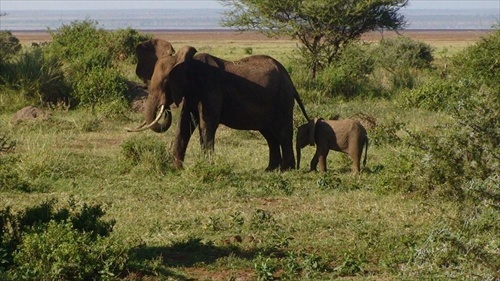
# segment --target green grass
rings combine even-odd
[[[143,261],[149,266],[163,257],[158,267],[174,271],[178,275],[189,277],[196,268],[206,268],[208,277],[218,271],[252,271],[259,252],[276,251],[320,256],[323,263],[347,267],[345,259],[353,259],[352,268],[360,278],[372,276],[397,276],[397,264],[407,261],[414,253],[411,243],[417,243],[425,238],[425,233],[445,217],[458,211],[453,205],[426,201],[399,193],[380,193],[379,172],[366,173],[356,177],[349,174],[349,160],[338,153],[331,153],[329,160],[330,172],[340,184],[329,184],[328,175],[305,172],[315,148],[304,148],[302,170],[283,173],[265,173],[264,169],[267,163],[267,147],[263,138],[257,134],[221,128],[217,133],[216,150],[209,163],[201,155],[196,134],[189,146],[184,171],[155,171],[143,162],[133,166],[127,162],[121,151],[121,144],[138,136],[125,133],[124,128],[138,122],[114,122],[106,120],[98,132],[86,132],[80,128],[86,117],[84,112],[54,112],[49,121],[24,124],[11,128],[10,135],[19,143],[16,152],[20,159],[16,167],[24,177],[39,186],[39,191],[29,193],[19,192],[1,192],[0,205],[21,209],[52,197],[63,203],[72,197],[79,201],[103,203],[110,218],[116,219],[115,232],[126,243],[148,258]],[[386,165],[386,156],[380,154],[387,149],[372,146],[369,151],[368,169]],[[190,251],[195,251],[185,261],[176,259],[176,244],[194,239],[200,240]],[[370,113],[382,117],[393,109],[385,101],[372,104]],[[155,137],[168,146],[173,138],[173,131],[162,135],[146,132],[138,138]],[[264,210],[270,214],[272,221],[252,223],[252,218],[258,210]],[[314,271],[315,276],[328,279],[339,275],[346,268],[335,272]],[[231,242],[234,236],[253,237],[253,241]],[[8,126],[9,115],[1,114],[2,126]],[[340,104],[341,112],[347,111],[348,104]],[[216,256],[202,257],[209,252]],[[354,108],[361,105],[353,103]]]
[[[422,252],[439,243],[429,244],[434,234],[447,229],[447,223],[460,215],[460,205],[445,198],[423,197],[404,189],[411,184],[398,176],[398,172],[412,167],[398,167],[394,162],[406,148],[400,145],[371,145],[368,151],[368,163],[366,171],[357,177],[350,174],[350,159],[336,152],[331,152],[328,158],[329,173],[325,174],[306,172],[315,149],[309,146],[303,150],[301,170],[285,172],[264,172],[269,157],[265,140],[258,133],[232,130],[222,126],[217,132],[214,154],[207,160],[201,154],[197,132],[191,140],[186,157],[185,169],[181,171],[172,170],[170,166],[157,163],[154,154],[134,162],[124,152],[126,144],[149,144],[146,149],[157,149],[159,144],[169,148],[174,138],[174,128],[163,135],[147,131],[139,134],[125,132],[125,128],[138,125],[142,117],[134,113],[118,120],[93,115],[84,110],[64,111],[55,109],[48,120],[10,124],[11,112],[0,112],[0,128],[16,141],[15,160],[10,168],[18,171],[19,176],[33,185],[33,192],[0,189],[0,209],[10,205],[16,211],[56,197],[59,203],[71,200],[103,204],[107,217],[116,220],[113,234],[129,247],[134,265],[129,278],[189,280],[269,280],[272,276],[287,280],[330,280],[344,277],[350,280],[382,280],[413,279],[422,268],[435,266],[419,259]],[[343,118],[361,112],[374,116],[379,126],[390,124],[394,120],[405,124],[408,129],[425,132],[445,118],[444,114],[418,110],[409,111],[388,100],[359,100],[347,101],[322,99],[307,101],[306,107],[310,115],[327,117],[338,112]],[[204,43],[197,49],[232,59],[243,56],[249,51],[239,43]],[[253,46],[252,54],[267,53],[277,57],[275,48],[265,44]],[[304,122],[301,113],[295,109],[296,126]],[[285,60],[293,46],[288,45],[279,58]],[[465,267],[459,276],[468,276]],[[367,134],[375,136],[376,132],[371,128]],[[498,238],[490,247],[498,247]],[[435,277],[446,278],[437,271]],[[173,117],[178,121],[178,111]]]

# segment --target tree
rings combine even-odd
[[[408,2],[408,0],[219,0],[222,4],[228,8],[224,13],[222,24],[228,27],[237,27],[241,30],[248,30],[252,29],[260,31],[270,37],[288,36],[301,42],[300,50],[309,67],[313,78],[320,67],[325,66],[335,61],[344,47],[354,40],[359,38],[365,32],[380,29],[396,30],[405,26],[404,16],[398,13]]]

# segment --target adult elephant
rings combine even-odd
[[[177,107],[182,103],[181,116],[173,147],[174,165],[178,168],[182,168],[188,143],[195,127],[199,127],[201,145],[204,150],[213,150],[215,133],[220,123],[238,130],[257,130],[264,136],[269,147],[269,162],[266,170],[280,169],[285,170],[295,168],[292,140],[293,136],[293,117],[294,99],[297,101],[306,119],[309,120],[302,102],[287,72],[279,62],[268,56],[259,55],[248,57],[238,61],[228,61],[203,53],[196,54],[196,48],[185,46],[173,56],[164,56],[156,62],[149,88],[149,94],[146,104],[145,117],[147,125],[139,130],[149,128],[156,132],[163,132],[169,129],[172,117],[169,108],[173,106]],[[165,113],[165,120],[161,119]]]

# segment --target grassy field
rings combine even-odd
[[[137,126],[142,121],[142,114],[132,112],[128,115],[115,118],[105,118],[83,109],[69,111],[54,109],[47,120],[23,122],[15,125],[10,122],[14,112],[0,112],[0,126],[17,143],[15,153],[18,160],[15,167],[21,176],[34,184],[30,192],[0,191],[0,208],[11,206],[15,211],[55,198],[60,206],[70,201],[103,204],[107,219],[116,219],[113,235],[129,248],[137,268],[124,277],[130,280],[270,280],[275,277],[284,280],[414,280],[421,278],[419,271],[434,266],[425,262],[426,254],[438,255],[441,250],[433,241],[435,236],[449,228],[448,222],[460,215],[460,205],[450,200],[420,196],[410,192],[412,183],[398,177],[398,171],[412,168],[395,166],[394,161],[406,148],[396,144],[376,145],[375,129],[367,129],[373,145],[369,146],[367,168],[358,176],[350,175],[350,158],[332,151],[328,158],[329,173],[324,174],[306,172],[315,148],[309,147],[303,150],[301,170],[285,172],[264,172],[268,159],[268,150],[264,138],[256,132],[236,131],[221,126],[217,132],[214,154],[208,160],[201,155],[197,132],[191,140],[186,157],[185,169],[181,171],[171,170],[157,155],[163,153],[168,157],[175,130],[162,134],[150,132],[127,133],[124,128]],[[306,102],[309,115],[326,117],[335,113],[348,117],[360,112],[373,116],[381,127],[396,121],[415,131],[427,131],[447,117],[442,114],[418,109],[411,111],[401,108],[391,100],[344,100],[327,99]],[[253,54],[270,54],[287,64],[292,58],[296,43],[288,40],[239,40],[231,38],[223,41],[208,38],[192,40],[184,37],[170,40],[175,49],[189,44],[201,51],[231,59]],[[428,42],[440,52],[456,53],[475,40],[464,42],[435,38]],[[140,159],[130,160],[130,145],[150,145]],[[295,126],[306,121],[296,107]],[[397,190],[390,184],[396,180],[409,190]]]

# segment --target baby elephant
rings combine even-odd
[[[316,118],[300,126],[298,129],[296,141],[297,159],[297,168],[300,168],[301,149],[308,145],[316,145],[316,152],[310,164],[310,171],[315,171],[318,163],[320,164],[319,171],[326,172],[326,158],[330,150],[340,151],[349,155],[353,159],[352,172],[357,174],[360,170],[360,163],[363,147],[365,145],[365,155],[363,163],[364,167],[366,163],[368,144],[368,139],[366,130],[358,121],[350,119],[338,120],[325,120],[321,118]]]

